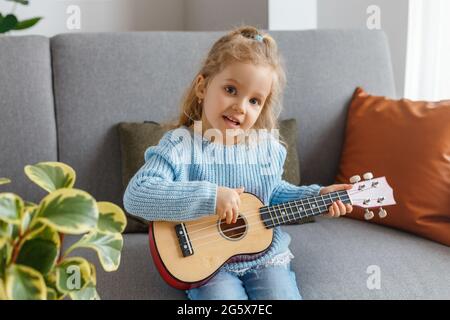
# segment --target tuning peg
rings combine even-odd
[[[355,183],[359,182],[361,179],[362,178],[358,175],[355,175],[353,176],[349,179],[350,183],[354,184]]]
[[[373,211],[369,211],[366,207],[364,216],[365,220],[371,220],[374,216],[374,215]]]
[[[387,211],[384,209],[380,207],[378,214],[378,215],[381,219],[386,217],[387,215]]]
[[[373,174],[370,172],[368,172],[363,175],[364,180],[369,180],[373,179]]]

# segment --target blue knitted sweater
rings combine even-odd
[[[130,181],[124,194],[124,207],[129,213],[150,221],[164,220],[169,221],[188,221],[215,214],[217,190],[218,186],[233,188],[245,187],[245,192],[253,193],[266,205],[272,205],[305,197],[318,195],[321,187],[317,185],[303,186],[296,186],[282,180],[283,167],[286,156],[286,148],[269,134],[265,142],[254,145],[241,143],[232,145],[226,145],[213,142],[190,128],[182,127],[166,132],[157,145],[148,148],[145,153],[145,163]],[[231,270],[240,270],[263,264],[276,255],[287,251],[292,238],[279,227],[275,227],[273,241],[267,252],[255,260],[242,262],[231,262],[222,267]]]

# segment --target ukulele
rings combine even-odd
[[[365,208],[365,219],[369,220],[375,216],[369,208],[379,207],[378,217],[383,218],[388,214],[382,207],[395,204],[392,188],[388,184],[385,177],[373,179],[372,173],[365,173],[363,182],[359,176],[353,176],[350,181],[353,185],[352,189],[337,191],[317,196],[304,198],[270,206],[264,206],[260,199],[251,193],[245,192],[240,195],[241,203],[239,215],[236,223],[228,224],[216,215],[207,216],[194,221],[180,222],[156,221],[150,223],[149,232],[150,251],[159,273],[168,284],[178,289],[185,290],[201,286],[214,276],[221,266],[228,262],[245,261],[252,260],[265,253],[272,243],[274,227],[308,217],[326,213],[334,201],[341,200],[343,203]]]

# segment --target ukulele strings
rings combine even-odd
[[[199,237],[191,239],[190,238],[191,246],[195,249],[219,241],[223,240],[224,239],[220,238],[210,241],[206,241],[195,244],[194,245],[194,240],[196,243],[199,239],[200,240],[214,236],[218,233],[216,232],[212,232],[214,233],[207,233],[206,235]],[[244,231],[236,235],[240,236],[245,233],[246,228],[252,226],[257,225],[260,227],[253,228],[248,231],[257,231],[262,230],[267,228],[263,224],[261,227],[261,222],[265,222],[274,219],[267,219],[245,225],[239,226],[226,230],[227,232],[232,231],[238,230],[244,228]],[[179,245],[176,243],[170,246],[171,248],[176,247]],[[215,223],[212,227],[216,227]]]
[[[275,221],[272,217],[269,219],[265,219],[246,225],[239,226],[226,230],[227,232],[249,227],[256,224],[257,225],[261,225],[261,222],[265,222],[270,221],[276,222]],[[215,236],[217,232],[210,232],[212,233],[208,233],[203,236],[195,238],[190,239],[190,243],[191,242],[193,247],[194,247],[193,241],[196,241],[210,237]],[[216,239],[218,240],[210,241],[205,241],[207,242],[201,244],[195,245],[197,248],[222,239]],[[277,218],[278,224],[282,224],[286,223],[287,222],[283,219],[278,219],[278,216]],[[202,229],[204,230],[210,228],[216,228],[216,224],[215,223],[205,228]],[[252,229],[249,231],[254,231],[258,230],[265,229],[265,226],[262,226],[262,228],[258,228]],[[248,213],[258,212],[257,213],[256,215],[261,213],[258,211],[249,211]],[[325,205],[319,205],[319,208],[322,207],[328,208],[327,207],[326,203]],[[361,190],[355,191],[357,192],[352,193],[352,195],[363,191]],[[190,232],[190,234],[200,231],[201,230],[197,230],[193,232]],[[306,211],[315,209],[313,208],[308,208],[310,209],[306,209]],[[224,222],[219,223],[219,225],[225,224],[224,223]],[[363,199],[354,199],[357,200],[365,200]],[[254,216],[253,214],[247,217]],[[174,244],[173,246],[177,246],[177,244]],[[287,217],[288,217],[289,220],[289,214]],[[280,223],[280,221],[284,221],[282,222]],[[368,189],[364,190],[365,191]]]
[[[203,221],[202,223],[190,224],[189,223],[189,228],[192,230],[188,233],[191,235],[207,229],[211,228],[210,221]],[[245,215],[247,218],[255,216],[255,215],[268,213],[272,216],[270,213],[270,211],[266,206],[261,209],[254,210],[254,209],[248,211],[240,212],[239,215]],[[283,204],[285,210],[290,209],[295,209],[296,206],[292,206]],[[207,226],[202,228],[196,229],[192,228],[195,226],[195,227],[201,224],[207,224],[205,223],[209,224]],[[305,217],[300,217],[299,219],[308,217],[309,216],[306,211],[316,209],[312,207],[308,209],[305,209],[306,215]],[[226,223],[226,219],[221,219],[219,226]],[[336,199],[326,199],[329,200],[340,200],[340,199],[338,195]],[[298,206],[296,209],[298,210]],[[327,204],[324,205],[327,206]],[[294,215],[294,213],[291,214]]]
[[[190,224],[189,227],[192,231],[189,232],[191,235],[215,226],[215,223],[212,227],[210,224],[210,221],[204,221],[198,223]],[[261,210],[252,210],[244,212],[239,213],[242,214],[246,214],[247,217],[252,217],[259,214],[263,214],[268,213],[270,214],[270,210],[266,207]],[[333,200],[339,199],[340,200],[339,194],[336,194],[336,199],[333,197],[335,196],[330,196],[330,199],[324,199],[326,200],[330,200],[335,201]],[[203,228],[197,229],[192,228],[198,226],[204,224],[208,224],[208,226]],[[346,195],[348,194],[349,196],[360,192],[362,191],[356,190],[356,192],[351,193],[347,192]],[[222,222],[218,224],[220,226],[227,222]],[[290,209],[294,208],[289,205],[289,209]],[[306,209],[306,211],[313,209],[311,207],[310,209]],[[285,209],[287,209],[284,203]],[[322,199],[323,202],[325,200],[323,199]],[[356,199],[354,200],[358,200],[360,199]],[[345,191],[347,190],[342,190]]]
[[[238,236],[244,235],[246,231],[245,229],[250,226],[259,225],[259,227],[253,228],[248,231],[259,231],[266,228],[263,224],[261,227],[261,222],[264,222],[269,221],[274,219],[266,219],[264,220],[258,221],[254,223],[249,224],[236,227],[226,230],[227,232],[245,228],[242,233],[236,234]],[[194,244],[194,239],[195,241],[207,238],[212,236],[216,234],[214,233],[212,234],[210,233],[205,236],[195,238],[190,240],[193,248],[198,248],[219,241],[224,240],[221,238],[210,241],[206,241],[198,244]],[[280,224],[284,224],[286,221],[282,220],[284,221]],[[327,205],[321,205],[326,207],[325,208],[326,210]],[[326,211],[323,211],[321,214]],[[277,218],[278,222],[281,222],[278,220]],[[287,221],[290,222],[292,221]]]
[[[203,222],[199,222],[191,224],[190,225],[191,228],[199,225],[211,223],[208,221],[201,221]],[[242,214],[253,213],[254,211],[252,210],[250,211],[245,212],[240,212],[240,214]],[[347,193],[348,195],[352,195],[358,192],[360,191],[357,191],[357,192],[351,193]],[[269,210],[266,205],[265,207],[267,208],[264,210],[268,210],[267,213]],[[337,195],[337,196],[340,200],[339,195]],[[329,200],[334,200],[332,199],[326,199]],[[347,191],[345,190],[340,190],[343,191]],[[283,204],[278,204],[281,205]],[[338,190],[337,192],[339,192]],[[332,198],[331,196],[330,198]],[[306,197],[305,199],[307,199]],[[265,211],[264,213],[266,213]],[[201,230],[203,230],[202,228]]]
[[[289,215],[287,215],[287,221],[283,219],[285,218],[280,217],[280,218],[276,217],[276,219],[272,218],[264,219],[252,223],[234,227],[226,230],[226,232],[228,232],[233,231],[252,226],[261,224],[261,222],[268,222],[273,221],[274,224],[283,224],[287,222],[293,222],[290,219]],[[210,237],[216,234],[216,232],[212,233],[208,233],[203,236],[191,239],[191,242],[199,240]],[[326,210],[327,206],[328,205],[319,205],[318,209],[321,210],[320,207],[325,207]],[[306,211],[316,209],[314,208],[309,208],[311,209],[306,209]],[[313,216],[315,215],[311,215],[309,216]],[[321,214],[322,212],[318,213]],[[216,227],[216,225],[213,226]]]

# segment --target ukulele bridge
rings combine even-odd
[[[182,254],[185,257],[193,255],[194,253],[190,239],[186,228],[184,223],[180,223],[182,224],[175,225],[175,231],[177,235]]]

